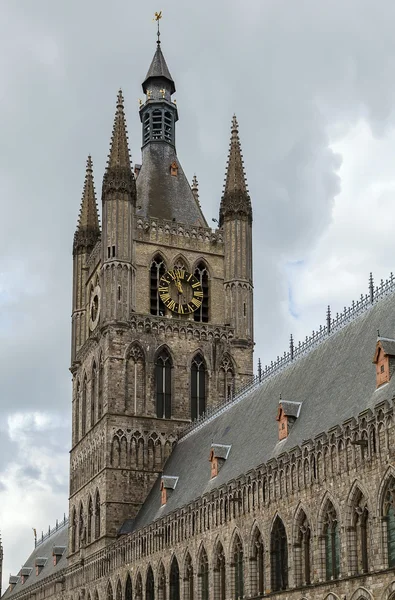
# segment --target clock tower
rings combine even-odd
[[[69,561],[74,562],[106,545],[115,538],[124,522],[135,517],[177,441],[178,435],[190,422],[202,416],[208,408],[231,400],[238,387],[248,382],[253,373],[252,212],[241,155],[237,121],[233,118],[225,187],[220,205],[219,226],[215,231],[208,226],[200,206],[196,177],[190,186],[176,152],[177,105],[174,99],[175,85],[168,68],[158,39],[153,59],[142,85],[146,100],[139,106],[142,129],[142,160],[132,168],[129,150],[123,94],[118,93],[108,161],[102,184],[101,203],[102,225],[100,229],[94,184],[92,160],[88,159],[80,215],[73,246],[73,286],[71,370],[73,377],[73,425],[70,478]]]

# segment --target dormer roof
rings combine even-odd
[[[395,339],[387,338],[383,337],[379,337],[377,340],[375,354],[374,353],[373,363],[377,362],[380,350],[381,348],[385,355],[395,356]]]
[[[282,409],[285,416],[297,418],[299,417],[300,412],[302,404],[301,402],[288,401],[280,400],[280,402],[279,403]]]

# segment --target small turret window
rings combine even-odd
[[[158,140],[163,139],[162,113],[159,109],[153,111],[152,116],[152,139],[154,140]]]

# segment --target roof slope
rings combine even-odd
[[[392,337],[395,332],[395,294],[391,293],[339,331],[335,332],[306,355],[297,359],[275,376],[265,381],[238,402],[234,402],[226,409],[180,440],[164,467],[164,475],[179,476],[177,487],[171,494],[165,506],[161,507],[159,478],[134,522],[133,529],[138,529],[184,505],[277,456],[358,414],[366,408],[372,408],[377,402],[391,398],[395,390],[395,377],[387,384],[376,390],[375,368],[372,362],[376,344],[378,328],[385,336]],[[280,395],[283,401],[302,402],[300,414],[286,439],[279,442],[276,418]],[[210,479],[209,453],[212,443],[231,445],[229,456],[216,478]]]
[[[175,85],[173,79],[170,74],[167,64],[161,49],[160,42],[158,42],[156,50],[150,66],[145,79],[142,85],[144,93],[146,93],[149,82],[152,78],[162,78],[166,79],[170,82],[171,86],[171,94],[175,93]]]
[[[46,578],[59,572],[67,566],[68,529],[67,525],[60,525],[58,530],[53,533],[43,542],[38,544],[22,567],[28,567],[32,569],[31,573],[23,584],[20,578],[11,592],[9,587],[3,595],[1,599],[9,598]],[[65,551],[59,560],[56,566],[53,563],[52,551],[55,546],[60,547],[66,547]],[[47,558],[46,564],[42,569],[39,575],[36,575],[35,564],[36,558]]]

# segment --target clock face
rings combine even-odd
[[[100,315],[100,309],[101,291],[99,286],[96,286],[92,293],[90,302],[89,313],[89,326],[91,331],[95,329],[98,323]]]
[[[203,299],[203,291],[200,281],[192,274],[182,269],[174,269],[166,272],[161,278],[159,282],[159,294],[160,298],[167,308],[173,312],[180,314],[189,314],[201,307]]]

